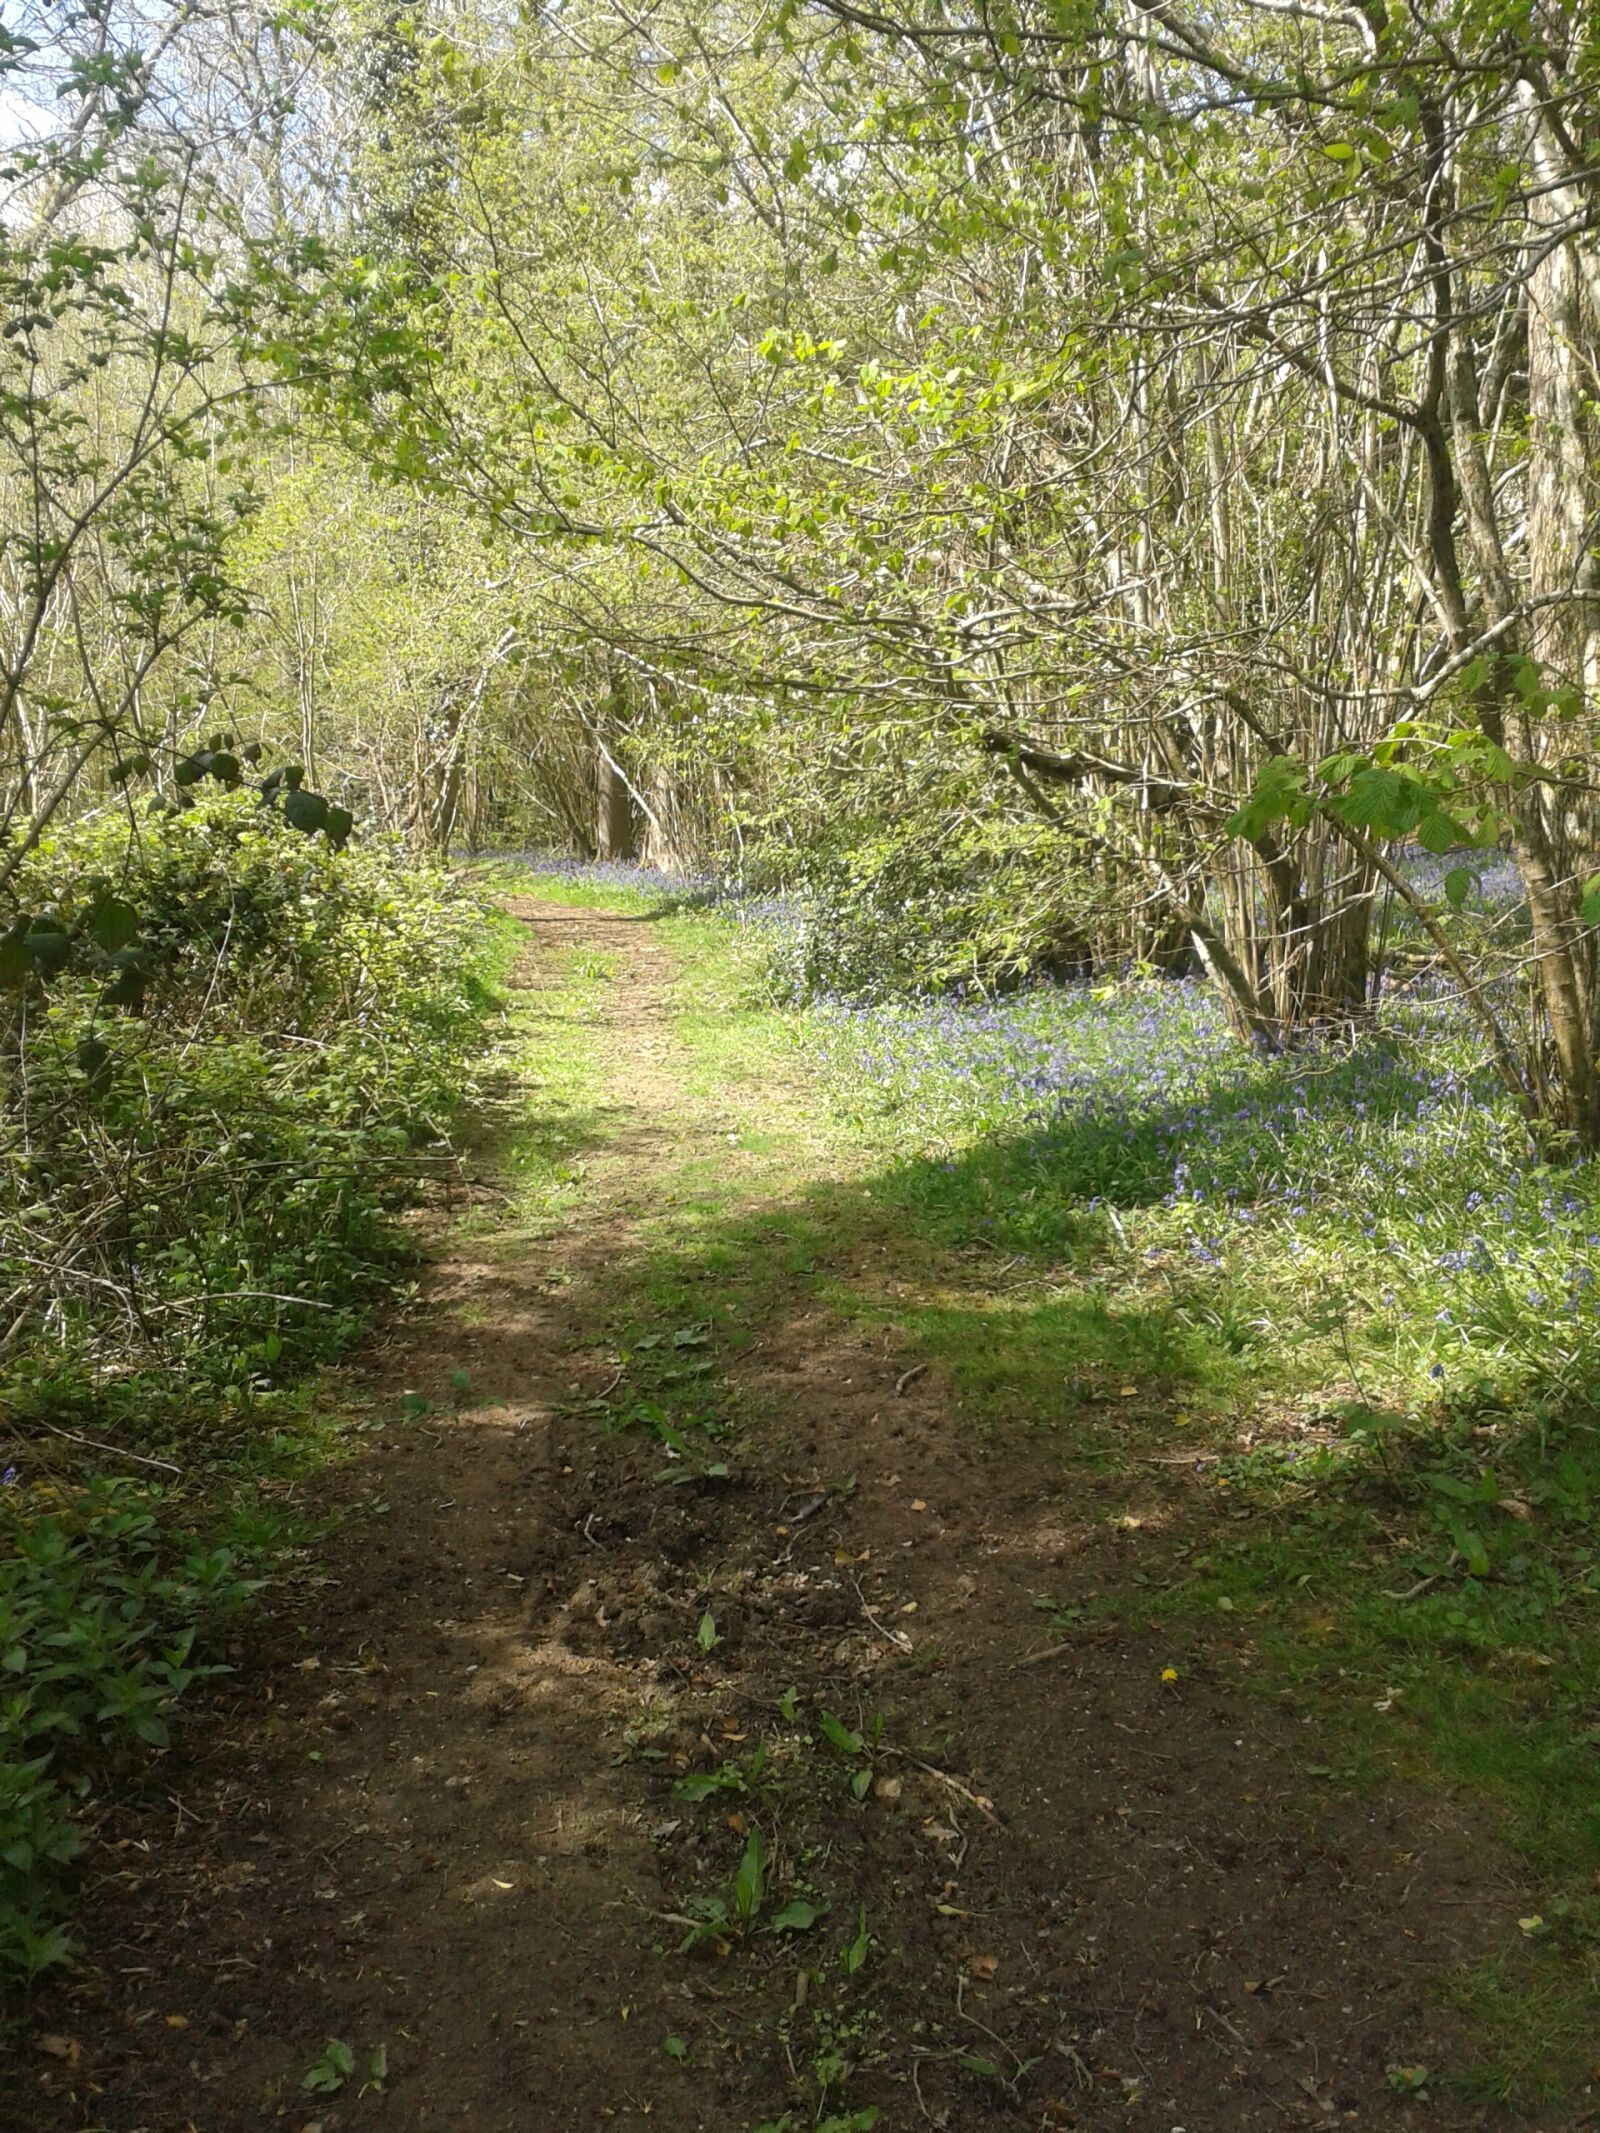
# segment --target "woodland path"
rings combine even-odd
[[[531,1046],[584,1044],[594,1083],[548,1131],[563,1142],[564,1205],[529,1222],[494,1148],[468,1214],[442,1226],[418,1304],[365,1363],[373,1431],[336,1481],[346,1515],[310,1579],[279,1600],[219,1706],[100,1850],[85,1923],[93,1969],[43,2009],[73,2061],[33,2059],[0,2092],[0,2125],[19,2133],[393,2128],[393,2133],[752,2133],[757,2127],[913,2128],[1070,2127],[1199,2133],[1344,2125],[1460,2129],[1513,2122],[1463,2097],[1394,2095],[1387,2068],[1449,2061],[1455,2043],[1436,1981],[1515,1900],[1450,1803],[1397,1793],[1320,1794],[1303,1713],[1253,1686],[1249,1638],[1228,1629],[1174,1681],[1138,1599],[1186,1506],[1169,1473],[1074,1475],[1059,1443],[977,1429],[908,1342],[895,1300],[974,1277],[886,1227],[853,1163],[819,1125],[798,1064],[720,1087],[678,1031],[672,955],[649,921],[527,902],[518,1005]],[[300,2084],[330,2037],[356,2054],[353,2076],[325,2096]],[[591,1003],[570,1014],[540,989],[575,970],[599,974]],[[743,1931],[734,1880],[756,1832],[764,1872]],[[724,1902],[691,1953],[677,1952],[696,1899]],[[505,1092],[507,1119],[550,1112],[538,1086]]]

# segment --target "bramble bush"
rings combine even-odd
[[[380,849],[335,850],[292,829],[245,794],[211,797],[157,827],[108,818],[43,847],[24,882],[70,927],[78,910],[114,893],[137,916],[141,985],[135,1012],[107,1004],[112,988],[93,970],[12,995],[0,1203],[0,1267],[11,1346],[117,1365],[148,1355],[224,1378],[303,1364],[346,1338],[371,1274],[391,1253],[386,1213],[449,1118],[479,1015],[471,977],[475,906]]]
[[[745,910],[767,931],[767,977],[775,997],[793,1004],[824,997],[862,1002],[959,989],[1006,990],[1030,978],[1079,971],[1093,960],[1087,934],[1092,908],[1088,877],[1068,865],[1035,824],[985,820],[935,835],[920,818],[885,829],[851,824],[805,848],[753,846],[740,884]]]
[[[216,1624],[243,1603],[283,1542],[282,1520],[250,1509],[264,1468],[292,1466],[293,1380],[348,1340],[376,1296],[404,1274],[394,1219],[427,1167],[448,1159],[445,1131],[470,1073],[488,992],[478,973],[485,930],[477,903],[389,850],[308,837],[247,792],[212,794],[158,819],[111,815],[67,829],[33,853],[15,889],[36,936],[51,927],[88,948],[0,994],[4,1136],[0,1146],[0,1433],[0,1974],[29,1979],[68,1953],[63,1894],[85,1811],[141,1757],[166,1746],[174,1707],[210,1670]],[[107,1480],[86,1437],[125,1448],[137,1474]],[[120,913],[109,950],[93,934],[107,907]]]

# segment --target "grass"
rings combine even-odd
[[[1070,1469],[1134,1477],[1133,1461],[1192,1453],[1213,1501],[1252,1514],[1223,1522],[1194,1509],[1164,1577],[1136,1603],[1196,1639],[1242,1624],[1260,1656],[1252,1678],[1318,1719],[1318,1785],[1405,1780],[1475,1799],[1515,1854],[1524,1920],[1490,1964],[1441,1984],[1470,2017],[1477,2053],[1453,2078],[1473,2096],[1527,2105],[1561,2099],[1592,2074],[1600,1972],[1600,1635],[1599,1316],[1589,1306],[1600,1269],[1600,1179],[1531,1163],[1463,1023],[1445,1000],[1402,994],[1363,1044],[1270,1059],[1237,1048],[1203,990],[1178,984],[1042,989],[1008,1000],[777,1010],[753,989],[749,939],[706,915],[672,915],[659,889],[548,882],[557,899],[655,913],[685,972],[678,1020],[696,1087],[730,1108],[733,1132],[786,1202],[779,1217],[741,1212],[729,1178],[684,1178],[684,1204],[662,1217],[642,1314],[757,1322],[779,1280],[805,1276],[832,1243],[895,1237],[889,1265],[816,1286],[837,1310],[891,1328],[904,1351],[941,1364],[974,1428],[1049,1430]],[[773,1063],[796,1049],[818,1093],[774,1097]]]
[[[549,958],[538,990],[515,989],[498,1006],[499,1032],[477,1117],[477,1130],[510,1194],[510,1203],[486,1207],[463,1220],[465,1233],[494,1236],[500,1249],[514,1253],[529,1236],[546,1233],[581,1190],[588,1156],[604,1139],[604,1124],[595,1104],[595,1034],[605,990],[613,971],[611,959],[587,950],[566,950]],[[504,979],[524,951],[526,929],[503,913],[491,921],[494,964]]]

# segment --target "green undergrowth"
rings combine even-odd
[[[41,848],[35,864],[66,924],[111,881],[137,924],[148,982],[140,1013],[111,1012],[94,972],[13,1001],[0,1245],[13,1302],[42,1295],[13,1325],[0,1396],[0,1980],[23,1985],[70,1955],[73,1871],[86,1842],[166,1749],[189,1695],[219,1670],[225,1629],[263,1586],[310,1564],[326,1516],[318,1481],[373,1424],[329,1368],[382,1304],[412,1288],[412,1260],[396,1218],[455,1165],[447,1133],[480,1068],[484,1032],[518,941],[438,876],[378,847],[336,852],[231,796],[165,821],[154,839],[125,817],[76,828]],[[29,1284],[46,1239],[60,1266],[46,1295]]]

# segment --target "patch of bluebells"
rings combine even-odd
[[[835,1099],[907,1151],[952,1161],[1002,1142],[1023,1158],[1034,1186],[1054,1199],[1106,1210],[1135,1266],[1231,1286],[1271,1320],[1277,1344],[1326,1339],[1330,1323],[1343,1320],[1370,1352],[1365,1368],[1455,1380],[1571,1382],[1600,1365],[1600,1185],[1594,1168],[1555,1172],[1534,1162],[1462,1010],[1442,985],[1422,984],[1388,999],[1377,1027],[1353,1043],[1327,1041],[1277,1055],[1249,1050],[1230,1033],[1215,995],[1199,980],[1142,980],[1111,987],[1041,986],[1005,1000],[816,1005],[808,1018],[816,1057]]]
[[[1470,884],[1461,909],[1495,918],[1515,912],[1525,903],[1525,892],[1513,861],[1500,851],[1460,849],[1437,854],[1411,847],[1395,856],[1406,881],[1432,903],[1445,904],[1445,877],[1458,869],[1470,876]]]
[[[498,851],[475,856],[501,863],[514,864],[535,875],[576,885],[628,890],[646,895],[677,896],[709,890],[713,884],[710,875],[647,866],[637,862],[616,860],[584,860],[573,856],[534,851]]]

